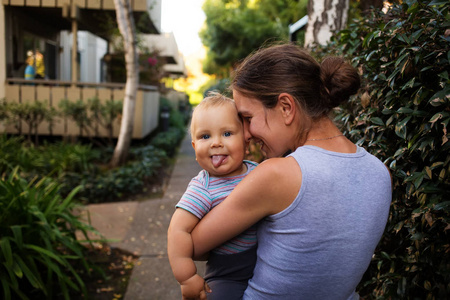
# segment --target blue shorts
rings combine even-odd
[[[256,263],[256,251],[257,247],[256,246],[251,249],[236,254],[224,255],[212,253],[210,255],[206,266],[205,279],[213,292],[207,295],[208,300],[238,300],[242,299],[244,292],[248,285],[248,281],[253,275],[253,270]]]

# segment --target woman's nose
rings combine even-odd
[[[252,136],[249,131],[249,125],[244,122],[244,138],[246,142],[249,142],[252,138]]]

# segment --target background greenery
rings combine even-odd
[[[392,7],[387,14],[377,9],[367,18],[356,20],[345,30],[338,33],[327,47],[312,51],[320,56],[335,54],[345,55],[361,73],[363,80],[361,93],[337,111],[336,121],[340,123],[346,135],[384,161],[391,171],[393,182],[393,198],[388,224],[370,266],[359,287],[361,296],[372,299],[448,299],[450,292],[450,210],[450,166],[448,125],[450,120],[450,83],[449,79],[450,45],[449,1],[406,1]]]
[[[170,169],[170,160],[175,154],[178,146],[185,133],[185,127],[189,108],[184,108],[182,112],[177,108],[173,108],[168,101],[163,99],[161,106],[168,106],[170,114],[169,128],[165,131],[161,130],[147,139],[131,146],[128,162],[124,166],[114,169],[109,168],[107,164],[112,154],[113,149],[109,147],[96,147],[90,143],[43,142],[35,144],[21,136],[0,135],[0,279],[2,291],[0,299],[71,299],[74,293],[87,295],[86,285],[82,278],[89,278],[89,274],[94,271],[102,273],[95,263],[88,259],[86,242],[92,246],[93,241],[89,240],[87,233],[92,232],[99,236],[95,229],[81,221],[78,211],[82,204],[109,201],[115,201],[138,194],[147,193],[153,181],[162,177],[161,173]],[[82,121],[85,114],[79,106],[75,105],[70,109]],[[78,230],[84,235],[86,241],[77,240],[75,234]]]
[[[74,212],[78,204],[74,197],[80,187],[76,188],[64,199],[59,192],[60,185],[50,178],[29,181],[22,178],[16,168],[7,177],[3,177],[0,183],[0,277],[3,299],[69,299],[69,290],[75,290],[85,293],[85,285],[78,273],[80,269],[75,269],[74,265],[83,266],[81,271],[89,273],[95,267],[84,258],[85,248],[75,236],[75,231],[80,231],[87,237],[87,231],[95,231],[92,227],[81,222]]]

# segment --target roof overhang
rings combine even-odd
[[[94,1],[64,0],[2,0],[4,6],[17,12],[27,20],[31,31],[40,30],[32,24],[38,24],[42,27],[52,28],[54,31],[67,30],[71,30],[72,26],[72,20],[76,20],[78,24],[78,30],[85,30],[108,40],[111,34],[111,28],[117,28],[117,23],[114,2],[113,0],[98,0]],[[133,14],[136,26],[138,31],[144,33],[159,33],[160,29],[160,20],[153,22],[150,16],[153,13],[148,9],[146,0],[132,1],[133,6]],[[154,18],[158,19],[158,12],[156,12]]]

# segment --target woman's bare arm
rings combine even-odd
[[[300,169],[293,158],[274,158],[266,161],[258,166],[238,184],[231,194],[219,205],[209,212],[197,225],[194,229],[191,234],[194,245],[194,257],[199,256],[218,246],[236,236],[266,216],[280,212],[290,205],[295,198],[300,188],[301,182],[301,174]]]

